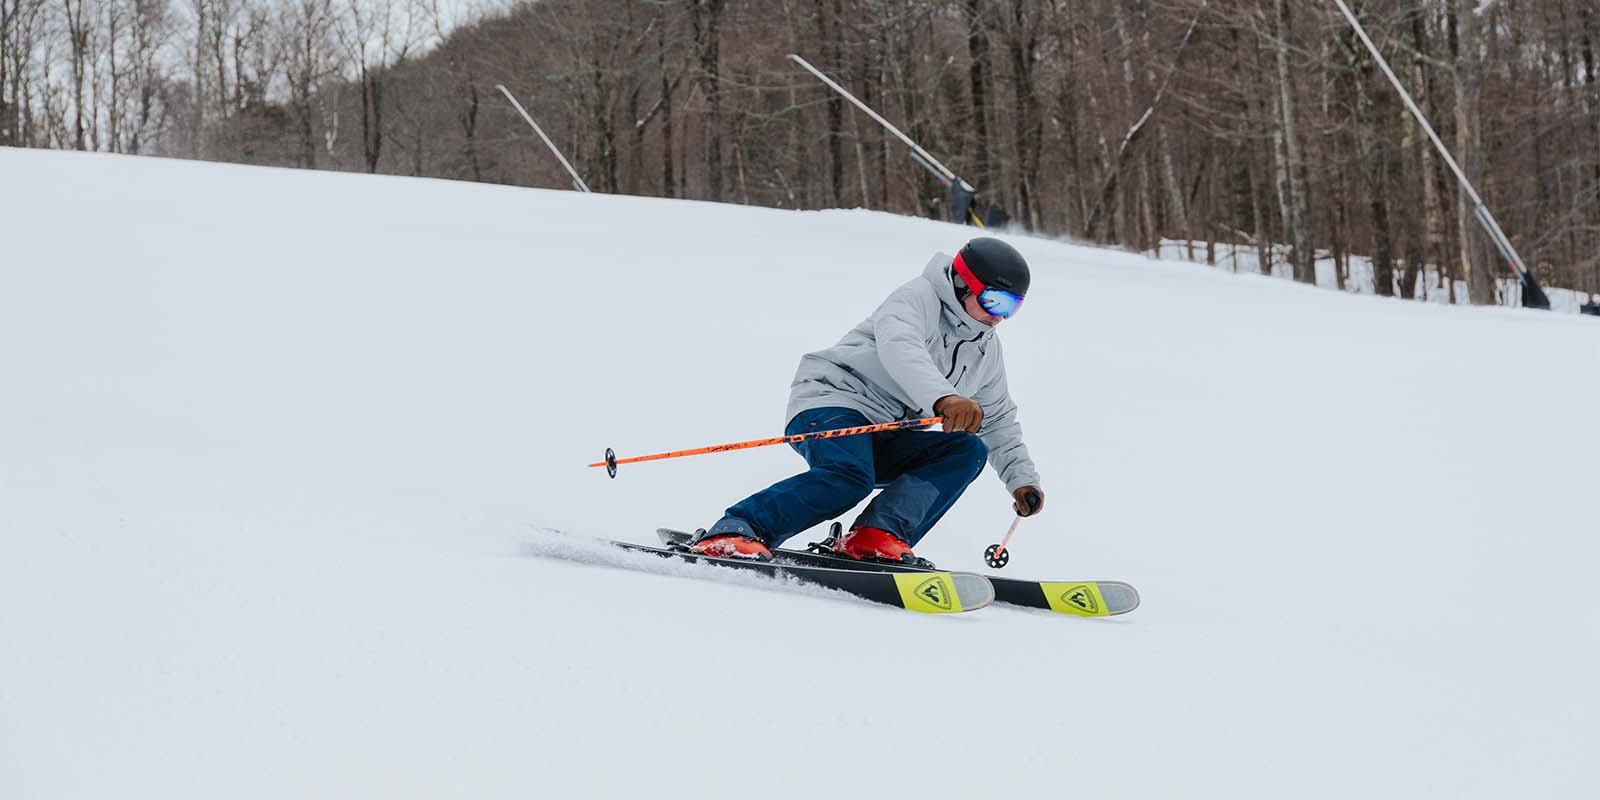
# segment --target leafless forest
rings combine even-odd
[[[452,26],[418,0],[0,0],[0,145],[107,151],[556,187],[570,181],[494,86],[502,82],[520,98],[596,191],[694,198],[792,208],[861,207],[944,217],[949,195],[897,141],[783,56],[798,52],[876,108],[1031,230],[1148,250],[1164,239],[1190,240],[1200,261],[1220,242],[1253,245],[1263,261],[1282,255],[1297,280],[1311,280],[1313,258],[1371,257],[1379,293],[1415,296],[1429,269],[1466,282],[1464,302],[1497,303],[1495,278],[1509,274],[1470,215],[1471,206],[1331,0],[541,0],[493,10]],[[1547,285],[1600,293],[1600,0],[1356,0],[1355,11],[1452,150],[1538,278]]]

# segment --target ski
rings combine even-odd
[[[1043,609],[1074,616],[1095,617],[1116,616],[1134,611],[1140,604],[1139,594],[1132,585],[1118,581],[1039,581],[991,576],[985,576],[993,587],[995,602],[1024,607]],[[940,570],[883,562],[867,562],[819,552],[775,549],[774,562],[789,565],[871,573],[924,574]],[[667,547],[686,545],[693,537],[690,533],[662,528],[657,531],[658,536]]]
[[[669,543],[664,549],[611,540],[611,545],[627,551],[643,553],[690,562],[755,572],[778,578],[791,578],[809,584],[842,591],[863,599],[924,613],[959,613],[979,610],[995,600],[995,589],[986,577],[975,573],[940,571],[922,571],[910,573],[840,569],[831,565],[799,563],[790,559],[775,559],[771,561],[712,557],[686,551],[683,544]]]

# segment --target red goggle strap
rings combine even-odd
[[[953,266],[958,275],[962,278],[969,290],[975,295],[980,295],[988,288],[985,284],[978,280],[965,263],[962,254],[958,251],[953,261]]]

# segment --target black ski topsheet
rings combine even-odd
[[[775,577],[789,577],[803,582],[841,591],[872,601],[924,613],[957,613],[977,610],[990,604],[995,598],[994,589],[985,576],[964,572],[930,571],[909,574],[841,569],[826,565],[799,564],[788,560],[759,561],[747,559],[710,557],[677,549],[658,548],[622,542],[609,542],[614,546],[630,551],[754,572]]]
[[[1140,600],[1137,590],[1129,584],[1117,581],[1038,581],[985,575],[994,587],[995,602],[1031,608],[1046,609],[1075,616],[1116,616],[1133,611],[1139,606]],[[815,567],[862,572],[913,573],[937,572],[941,570],[884,562],[869,562],[815,552],[781,549],[775,549],[774,562],[796,566]],[[694,536],[686,532],[662,528],[657,530],[658,537],[668,546],[687,544]]]

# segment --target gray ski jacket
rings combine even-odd
[[[973,319],[957,299],[952,278],[952,256],[937,252],[920,276],[898,288],[869,316],[832,347],[803,355],[792,383],[786,419],[810,409],[838,406],[858,410],[873,424],[932,416],[935,402],[948,395],[963,395],[977,402],[985,414],[978,434],[989,449],[989,461],[1009,491],[1040,482],[1024,442],[1016,405],[1009,395],[1001,345],[994,329]]]

